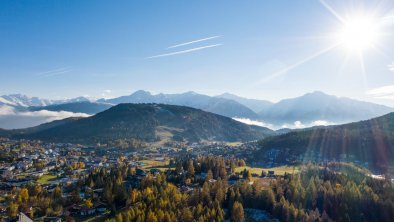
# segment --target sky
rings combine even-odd
[[[70,98],[80,96],[103,97],[107,98],[130,94],[134,91],[141,89],[157,93],[176,93],[190,91],[211,95],[228,92],[245,97],[275,101],[298,96],[317,90],[333,95],[342,96],[394,106],[394,1],[309,1],[219,1],[103,1],[97,0],[87,1],[57,1],[45,0],[26,1],[2,0],[0,4],[0,94],[19,93],[51,99]],[[362,49],[351,49],[343,44],[338,44],[338,34],[344,27],[342,18],[348,19],[373,14],[374,19],[373,30],[366,33],[379,33],[372,48]]]

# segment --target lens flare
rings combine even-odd
[[[363,16],[355,16],[357,17],[352,17],[344,21],[343,27],[341,31],[339,32],[338,37],[340,42],[346,47],[351,50],[357,50],[361,51],[370,48],[374,46],[377,40],[378,34],[378,28],[377,24],[374,19],[369,17]]]

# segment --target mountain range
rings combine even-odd
[[[78,113],[84,113],[92,115],[103,111],[108,109],[112,107],[112,105],[110,104],[104,103],[100,103],[85,101],[81,102],[74,102],[58,104],[51,105],[45,106],[33,106],[28,108],[28,110],[33,111],[47,110],[50,111],[64,111]]]
[[[209,96],[191,92],[176,94],[164,94],[162,93],[154,95],[146,91],[140,90],[128,95],[110,99],[103,99],[93,100],[83,97],[65,100],[54,100],[42,99],[35,97],[29,97],[18,94],[0,96],[0,127],[13,128],[8,118],[15,118],[15,115],[8,117],[2,117],[2,110],[11,107],[16,110],[17,114],[23,114],[24,118],[37,115],[38,112],[51,111],[51,116],[50,120],[63,118],[82,116],[82,114],[89,115],[93,115],[121,103],[153,103],[186,106],[199,109],[232,118],[250,124],[250,123],[262,126],[268,126],[275,129],[284,128],[297,128],[308,127],[316,125],[329,125],[345,123],[356,121],[364,120],[383,115],[393,111],[393,108],[372,103],[328,95],[321,92],[314,92],[290,99],[285,99],[275,103],[264,100],[250,99],[240,97],[232,94],[226,93],[216,96]],[[27,127],[33,126],[33,122],[30,124],[18,124],[18,127],[22,126]],[[65,111],[67,115],[57,115],[57,113]],[[44,120],[40,123],[45,123],[45,118],[39,118]],[[38,122],[34,120],[34,125]]]
[[[58,100],[43,99],[38,97],[31,97],[21,94],[9,94],[11,95],[6,95],[0,96],[0,105],[7,105],[15,107],[21,107],[42,106],[47,106],[51,105],[69,103],[82,102],[86,102],[91,101],[91,100],[85,97],[78,97],[70,99]]]
[[[128,96],[124,96],[112,99],[103,100],[105,99],[98,100],[98,102],[104,102],[112,104],[129,103],[155,103],[175,105],[186,106],[195,108],[221,115],[229,117],[241,117],[257,119],[258,115],[248,107],[237,102],[233,100],[217,97],[213,97],[192,92],[188,92],[179,94],[165,94],[161,93],[153,96],[150,92],[140,90]]]
[[[393,111],[393,108],[381,105],[345,98],[328,95],[317,91],[318,92],[308,93],[300,97],[282,100],[272,105],[258,113],[261,120],[269,122],[276,125],[290,123],[297,121],[307,124],[313,123],[315,121],[324,121],[334,123],[343,123],[369,119],[375,117],[383,115]]]
[[[146,142],[171,141],[186,141],[191,142],[204,140],[221,141],[245,141],[256,140],[275,133],[273,131],[266,128],[255,126],[251,126],[241,123],[230,118],[193,108],[182,106],[159,104],[120,104],[106,110],[90,117],[84,118],[77,118],[61,120],[22,130],[5,131],[9,134],[11,133],[13,137],[20,138],[37,139],[56,142],[69,142],[85,144],[106,143],[113,141],[120,140],[127,141],[135,139]]]
[[[233,94],[227,93],[222,94],[215,97],[217,97],[235,101],[247,107],[253,111],[257,113],[268,108],[274,104],[274,103],[271,102],[266,100],[261,100],[244,98]]]

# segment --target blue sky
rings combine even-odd
[[[276,101],[280,99],[298,96],[308,92],[319,90],[330,94],[371,101],[394,106],[394,70],[390,65],[394,60],[394,38],[390,34],[394,29],[394,3],[389,1],[326,1],[340,16],[349,16],[360,11],[367,13],[376,9],[376,17],[388,18],[381,30],[387,34],[378,38],[379,49],[362,50],[363,60],[361,64],[359,53],[339,46],[321,53],[336,41],[331,35],[341,30],[341,22],[320,1],[122,1],[38,1],[0,1],[0,94],[19,93],[53,99],[74,97],[82,95],[112,97],[128,94],[139,89],[168,93],[191,91],[212,95],[229,92],[242,96]],[[210,39],[172,48],[171,46],[206,38]],[[175,53],[174,55],[156,57],[154,56]]]

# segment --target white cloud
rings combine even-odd
[[[256,120],[252,120],[248,118],[243,118],[233,117],[234,120],[250,125],[254,125],[264,127],[273,128],[275,127],[271,124],[268,124],[261,121]]]
[[[325,120],[316,120],[308,123],[304,123],[301,121],[295,121],[292,123],[287,123],[280,125],[275,125],[270,123],[264,122],[257,120],[252,120],[248,118],[243,118],[233,117],[234,120],[250,125],[254,125],[258,126],[265,127],[275,130],[283,128],[298,129],[306,128],[316,126],[321,126],[336,125],[336,123]]]
[[[13,107],[2,105],[4,106],[0,106],[0,116],[7,115],[12,115],[16,112],[15,111]]]
[[[394,73],[394,62],[390,63],[392,64],[387,65],[387,66],[389,70],[389,71],[393,71]]]
[[[298,129],[304,128],[308,127],[301,122],[301,121],[296,121],[292,123],[288,123],[284,124],[280,127],[278,128],[283,128]]]
[[[324,120],[315,120],[317,121],[313,121],[312,124],[314,126],[324,126],[331,125],[335,125],[335,123]]]
[[[101,95],[103,98],[108,99],[109,98],[111,93],[112,93],[112,90],[108,89],[106,90],[104,90]]]
[[[1,97],[0,98],[0,103],[1,103],[9,105],[15,106],[18,104],[9,101]]]
[[[306,126],[304,124],[303,125],[301,121],[295,121],[294,123],[294,127],[298,129],[299,128],[305,128]]]
[[[176,55],[188,53],[205,49],[210,48],[221,46],[223,44],[212,44],[214,45],[210,45],[194,48],[185,50],[174,52],[162,54],[157,55],[148,57],[145,59],[150,59],[164,57]]]
[[[321,126],[336,125],[337,123],[332,122],[325,120],[316,120],[309,123],[303,123],[300,121],[295,121],[294,123],[290,124],[283,124],[280,128],[300,129],[305,128],[316,126]]]
[[[76,113],[64,111],[60,111],[58,112],[45,110],[35,111],[19,111],[12,107],[3,105],[4,106],[0,106],[0,128],[9,129],[13,129],[30,127],[39,125],[40,124],[53,121],[73,117],[87,117],[91,115],[83,113]]]
[[[366,90],[366,94],[372,96],[373,98],[382,99],[394,99],[394,85],[386,85],[388,86],[384,86],[368,90],[367,92]],[[394,67],[393,68],[394,70]]]

